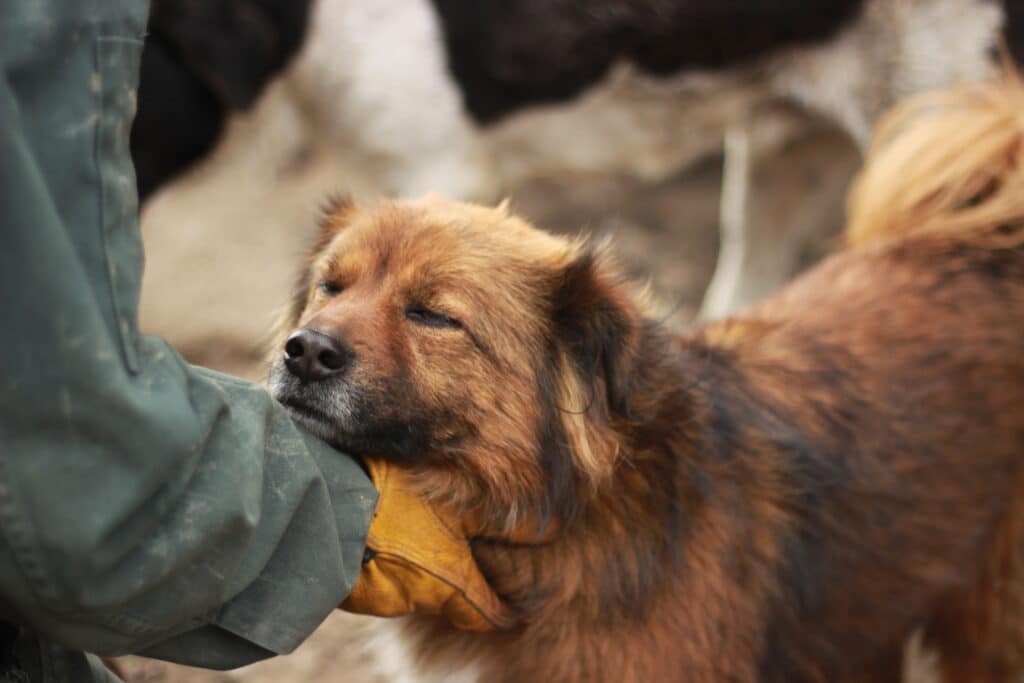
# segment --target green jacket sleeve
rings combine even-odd
[[[347,594],[357,577],[376,492],[358,464],[299,429],[261,387],[186,364],[163,340],[138,335],[136,316],[142,261],[133,175],[126,149],[147,3],[124,0],[37,0],[7,3],[0,17],[0,363],[0,612],[66,646],[106,654],[143,651],[199,666],[230,667],[295,648]]]

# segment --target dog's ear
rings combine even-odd
[[[553,302],[553,321],[556,334],[568,352],[579,376],[588,386],[591,395],[587,399],[591,405],[574,409],[600,408],[599,401],[611,412],[627,417],[630,411],[629,399],[641,331],[641,315],[636,294],[605,249],[585,246],[558,275]]]
[[[321,206],[319,226],[320,230],[318,237],[311,250],[310,259],[314,258],[346,224],[357,208],[350,196],[340,193],[328,196]]]

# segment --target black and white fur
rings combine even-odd
[[[578,173],[621,172],[657,180],[727,145],[720,260],[704,304],[704,315],[719,316],[769,293],[792,274],[801,226],[760,220],[758,189],[749,179],[787,164],[779,144],[806,129],[814,118],[831,123],[864,146],[877,113],[906,94],[989,74],[1003,34],[1019,53],[1024,43],[1021,0],[750,0],[740,3],[690,0],[313,0],[306,27],[306,0],[289,5],[288,21],[249,22],[281,11],[282,0],[155,0],[154,18],[169,24],[160,7],[184,7],[192,13],[174,25],[177,57],[210,94],[209,83],[219,83],[220,116],[246,107],[268,78],[283,81],[272,96],[289,99],[302,116],[309,146],[332,148],[375,192],[405,197],[433,190],[460,199],[491,201],[530,178]],[[145,60],[135,145],[140,148],[160,135],[156,115],[169,123],[182,121],[154,76],[146,77]],[[217,43],[212,15],[231,19],[220,23],[233,54],[257,54],[266,66],[255,69],[200,64],[188,50]],[[180,157],[163,178],[145,177],[148,191],[185,165]],[[201,158],[210,144],[198,144],[190,154]],[[279,78],[274,74],[291,58],[291,65]],[[160,47],[160,26],[154,26],[155,47]],[[208,139],[219,134],[220,125],[207,132]],[[267,42],[276,26],[281,35]]]

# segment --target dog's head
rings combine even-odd
[[[526,514],[572,515],[570,492],[601,485],[613,468],[619,445],[609,425],[627,417],[640,325],[640,312],[636,297],[602,250],[540,232],[506,211],[427,197],[416,201],[383,203],[370,209],[339,201],[327,214],[320,239],[297,288],[270,373],[271,392],[303,423],[334,445],[353,454],[386,458],[420,465],[433,476],[438,495],[488,514],[495,524],[514,525]]]

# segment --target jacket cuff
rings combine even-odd
[[[317,545],[290,533],[284,535],[285,541],[278,546],[260,576],[244,590],[221,608],[213,621],[218,626],[276,654],[284,654],[292,651],[307,638],[350,593],[359,575],[369,525],[377,503],[377,492],[356,460],[333,449],[314,437],[305,435],[309,452],[318,463],[332,504],[338,536],[338,544]],[[323,553],[335,553],[342,570],[342,576],[324,578],[316,573],[316,569],[332,563],[324,561]],[[302,521],[303,509],[292,522],[295,528],[316,528]],[[297,557],[292,544],[305,548],[306,557]],[[317,548],[314,556],[307,553],[310,547]]]

